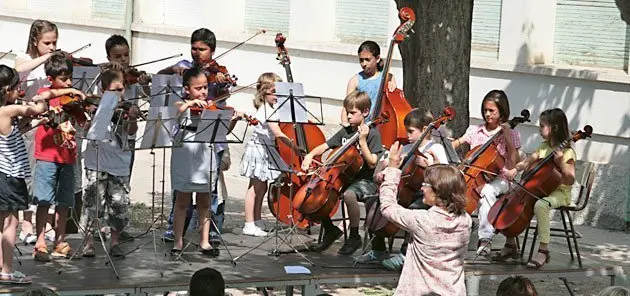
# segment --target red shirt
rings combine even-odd
[[[55,137],[60,137],[62,131],[57,128],[52,128],[46,125],[40,125],[37,129],[35,137],[35,154],[34,152],[35,159],[45,161],[63,164],[75,164],[77,156],[76,147],[72,148],[60,145],[55,141]],[[57,97],[53,99],[50,99],[48,103],[50,108],[60,106],[60,101]],[[51,88],[46,87],[38,89],[38,94],[49,90]]]

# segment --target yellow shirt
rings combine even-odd
[[[547,157],[553,150],[547,141],[543,141],[540,146],[536,148],[536,152],[540,159]],[[575,151],[571,148],[564,148],[563,151],[563,163],[568,163],[570,159],[575,162],[577,157]],[[557,190],[560,190],[566,197],[570,197],[571,185],[561,184]]]

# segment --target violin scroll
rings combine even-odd
[[[278,51],[276,59],[279,61],[281,65],[286,65],[290,64],[290,59],[288,53],[284,44],[286,40],[286,36],[285,38],[282,33],[277,33],[276,35],[275,42],[277,50]]]
[[[401,43],[409,36],[409,32],[413,32],[412,28],[414,24],[416,19],[415,13],[412,8],[406,7],[402,7],[399,12],[399,16],[401,23],[394,33],[393,40],[397,43]]]
[[[513,129],[519,124],[521,124],[526,122],[530,122],[530,113],[527,109],[523,109],[520,114],[522,115],[519,117],[515,117],[508,121],[508,124],[511,126],[509,127]]]
[[[575,132],[571,139],[573,142],[577,142],[579,140],[589,138],[592,136],[593,129],[592,126],[588,125],[585,125],[582,132],[582,130]]]
[[[443,111],[443,115],[439,117],[432,123],[434,128],[437,129],[443,124],[447,121],[452,120],[455,116],[456,114],[455,109],[449,106],[450,107],[445,107]]]

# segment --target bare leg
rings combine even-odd
[[[18,224],[18,215],[17,211],[13,212],[5,212],[0,213],[0,219],[4,220],[3,221],[2,230],[2,272],[6,274],[12,273],[14,272],[13,265],[13,249],[15,245],[16,233],[17,228]]]
[[[254,221],[257,221],[262,219],[261,215],[262,211],[262,207],[265,195],[267,192],[267,182],[265,181],[259,181],[254,188],[255,190],[255,198],[254,217]]]
[[[45,235],[45,230],[48,219],[48,210],[49,206],[38,206],[36,214],[36,233],[37,235],[36,248],[46,248]]]
[[[69,208],[56,206],[56,217],[55,240],[55,244],[59,244],[65,241],[66,227],[67,217],[68,219]]]
[[[183,250],[183,239],[184,227],[186,215],[187,210],[191,202],[192,198],[192,193],[181,192],[177,191],[176,195],[177,194],[175,202],[174,219],[173,224],[175,239],[174,245],[174,249]]]
[[[210,197],[209,193],[203,193],[197,192],[196,196],[197,208],[197,215],[199,220],[200,242],[200,247],[203,249],[210,249],[211,247],[209,242],[210,220],[211,219],[209,209],[210,203],[209,199]]]
[[[250,178],[250,181],[248,189],[246,193],[245,202],[245,222],[254,222],[256,217],[256,205],[258,200],[262,200],[264,197],[266,186],[266,182],[260,180],[255,178]],[[260,211],[257,216],[260,217]],[[260,194],[263,197],[259,197]],[[260,209],[262,206],[260,204]]]
[[[27,211],[23,211],[23,219],[21,227],[21,231],[26,235],[27,234],[34,234],[34,227],[32,221],[33,216],[33,212],[31,211],[25,210]]]

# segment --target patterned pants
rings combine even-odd
[[[129,224],[130,218],[130,214],[129,210],[130,202],[129,194],[130,190],[130,180],[129,176],[114,176],[104,172],[98,172],[98,186],[97,183],[97,171],[86,169],[86,174],[87,184],[85,188],[81,221],[81,227],[87,227],[96,216],[96,202],[99,201],[99,218],[106,223],[101,223],[101,226],[109,226],[115,231],[121,231]]]

